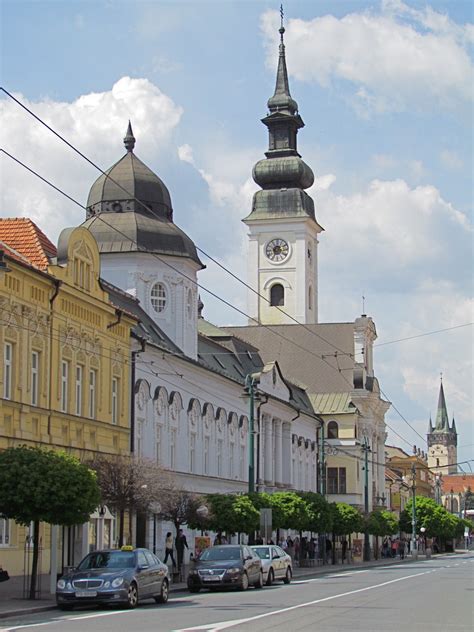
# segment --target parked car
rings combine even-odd
[[[228,588],[233,587],[245,591],[251,584],[257,588],[263,588],[263,574],[261,558],[249,546],[243,545],[219,545],[205,549],[193,563],[188,575],[187,584],[190,592],[197,593],[203,588]]]
[[[73,569],[58,580],[56,590],[56,599],[58,607],[63,610],[71,610],[75,605],[92,604],[124,604],[130,608],[135,608],[140,600],[153,598],[158,603],[168,602],[169,588],[168,568],[150,550],[128,546],[117,550],[103,550],[91,552]]]
[[[264,577],[267,585],[271,585],[276,579],[282,580],[286,584],[290,584],[292,577],[292,559],[281,547],[273,545],[259,545],[251,547],[260,558],[262,562]]]

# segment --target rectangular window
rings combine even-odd
[[[67,361],[62,361],[61,366],[61,412],[68,412],[68,380],[69,366]]]
[[[119,385],[117,378],[112,378],[112,423],[117,425],[118,421],[119,412],[118,409]]]
[[[245,446],[241,444],[240,449],[240,463],[239,461],[240,478],[241,480],[245,480]]]
[[[230,443],[229,450],[230,448],[229,461],[229,477],[232,478],[234,477],[234,455],[235,445],[234,443]]]
[[[39,353],[33,350],[31,357],[31,403],[34,407],[38,405],[38,399],[39,377]]]
[[[209,474],[209,457],[210,443],[210,439],[207,435],[205,438],[204,436],[204,474]]]
[[[162,429],[160,425],[156,425],[156,459],[157,463],[161,464],[161,451],[162,433]]]
[[[95,419],[96,415],[96,370],[90,370],[89,373],[89,418]]]
[[[137,438],[136,445],[136,453],[139,458],[142,454],[143,440],[143,422],[142,420],[138,420],[137,425],[136,440]]]
[[[341,468],[327,468],[327,488],[328,494],[346,494],[346,467]]]
[[[5,343],[4,352],[4,390],[3,397],[6,399],[11,399],[12,395],[12,383],[13,361],[13,345],[10,343]]]
[[[8,546],[10,543],[10,520],[6,518],[0,517],[0,546]]]
[[[76,365],[75,388],[75,415],[82,415],[82,387],[83,373],[83,369],[81,365]]]
[[[170,436],[170,468],[175,470],[176,466],[176,445],[177,433],[176,429],[171,429]]]
[[[196,436],[193,432],[190,435],[190,460],[189,467],[190,473],[195,473],[195,467],[196,445]]]
[[[217,444],[217,474],[218,476],[222,476],[222,472],[223,466],[222,468],[223,454],[223,441],[218,439]]]

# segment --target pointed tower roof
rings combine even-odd
[[[261,120],[268,129],[269,139],[268,149],[265,153],[265,158],[256,163],[253,170],[253,179],[263,190],[255,192],[250,215],[242,221],[246,222],[292,218],[310,219],[315,222],[319,232],[322,228],[316,223],[314,201],[305,191],[314,184],[314,175],[312,169],[302,160],[297,147],[297,131],[305,126],[298,112],[298,106],[290,93],[284,41],[283,15],[281,11],[282,23],[279,30],[280,38],[278,65],[274,95],[267,102],[269,113]]]
[[[442,377],[441,379],[440,388],[438,400],[438,404],[435,427],[434,432],[449,432],[449,424],[446,404],[443,386]]]
[[[454,416],[452,420],[451,432],[455,433],[456,435],[457,433],[457,431]]]
[[[432,433],[434,429],[433,427],[431,415],[430,413],[429,424],[428,434]]]
[[[279,30],[280,36],[279,56],[275,90],[274,95],[268,100],[267,104],[271,113],[284,111],[294,116],[298,109],[296,101],[292,98],[290,93],[287,68],[286,63],[285,48],[283,36],[285,32],[285,29],[282,24]]]

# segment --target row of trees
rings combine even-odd
[[[10,518],[23,525],[33,524],[33,553],[30,598],[35,599],[39,543],[39,522],[68,526],[84,523],[99,505],[106,505],[118,516],[118,545],[123,545],[125,536],[126,516],[136,513],[152,513],[164,520],[172,522],[177,530],[183,525],[203,530],[251,535],[260,528],[260,509],[272,508],[272,526],[276,531],[290,529],[300,532],[332,534],[332,538],[367,531],[378,538],[394,534],[400,530],[411,534],[411,504],[402,512],[400,523],[394,514],[384,510],[375,510],[365,517],[357,508],[345,503],[330,503],[318,493],[285,491],[272,493],[195,495],[177,486],[171,474],[152,462],[124,456],[98,456],[92,461],[84,463],[63,452],[23,446],[0,451],[0,515]],[[417,528],[425,527],[427,536],[447,539],[461,536],[466,522],[449,513],[432,499],[416,497],[416,516]]]

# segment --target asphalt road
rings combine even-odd
[[[133,611],[124,610],[86,609],[65,613],[53,611],[11,619],[0,623],[0,632],[37,629],[46,632],[172,632],[213,631],[228,630],[232,632],[295,631],[328,631],[427,632],[473,631],[474,627],[474,554],[438,557],[432,560],[360,570],[352,570],[298,580],[287,586],[278,584],[261,590],[250,589],[246,592],[205,592],[195,595],[173,593],[168,605],[160,606],[148,601]]]

